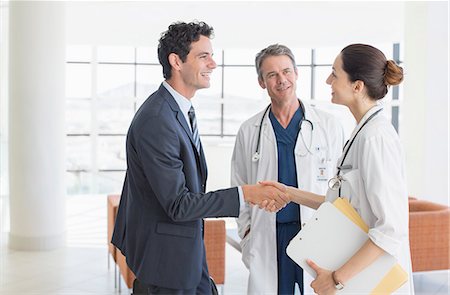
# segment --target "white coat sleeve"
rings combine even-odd
[[[245,139],[241,128],[236,136],[236,140],[232,157],[231,166],[231,186],[238,186],[246,184],[249,184],[249,176],[248,172],[252,167],[247,167],[250,157],[247,150],[248,149],[245,145]],[[241,208],[239,216],[236,220],[238,227],[238,233],[242,240],[244,236],[246,231],[250,228],[251,218],[251,208],[249,204],[245,203]]]
[[[369,238],[377,245],[391,255],[397,255],[402,242],[408,235],[408,206],[406,184],[406,180],[401,149],[399,141],[397,138],[388,132],[382,132],[363,141],[358,159],[361,175],[371,211],[374,215],[374,224],[369,225]]]

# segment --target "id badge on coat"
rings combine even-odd
[[[315,150],[317,154],[318,154],[316,176],[316,180],[320,182],[324,182],[328,181],[328,169],[327,160],[321,152],[320,154],[321,148],[317,146]]]
[[[317,176],[316,180],[319,181],[323,182],[328,181],[328,174],[326,162],[325,160],[324,163],[317,166]]]

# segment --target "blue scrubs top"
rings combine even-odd
[[[300,218],[299,205],[292,202],[276,214],[277,256],[278,291],[277,294],[294,294],[295,287],[295,283],[297,283],[302,294],[304,290],[303,281],[303,270],[286,255],[286,248],[290,241],[299,231],[301,227],[300,222]],[[300,128],[300,123],[303,115],[301,109],[302,108],[298,108],[286,129],[281,126],[271,111],[269,115],[275,134],[277,142],[278,156],[278,181],[287,185],[297,187],[297,177],[294,150]]]
[[[278,182],[282,183],[289,186],[298,187],[296,170],[295,155],[294,151],[297,139],[300,129],[300,124],[303,115],[300,107],[299,107],[290,122],[286,129],[283,128],[270,110],[269,116],[274,130],[277,143],[278,157]],[[299,205],[293,202],[291,202],[284,208],[277,213],[276,219],[278,223],[300,222]]]

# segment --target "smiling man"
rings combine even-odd
[[[305,188],[317,192],[325,193],[328,179],[332,177],[337,159],[341,152],[343,141],[343,129],[334,117],[303,102],[296,95],[298,72],[293,54],[289,48],[283,45],[275,44],[267,47],[257,54],[255,61],[259,85],[269,93],[271,103],[268,107],[242,124],[237,136],[232,162],[232,185],[241,185],[247,183],[257,183],[262,180],[275,180],[290,186]],[[296,283],[302,294],[313,294],[308,282],[312,279],[286,255],[286,248],[291,239],[299,232],[302,223],[308,220],[312,212],[309,208],[294,203],[290,203],[276,214],[269,213],[246,206],[238,218],[238,226],[242,250],[242,259],[250,271],[248,290],[248,294],[294,294]]]
[[[127,169],[112,241],[126,257],[127,264],[136,276],[133,288],[133,294],[211,294],[211,287],[204,249],[202,226],[202,218],[208,217],[237,216],[245,201],[263,207],[270,211],[276,211],[285,205],[287,199],[285,194],[275,188],[261,185],[246,185],[205,193],[207,174],[207,168],[197,126],[194,110],[190,101],[198,89],[210,87],[210,75],[217,65],[212,57],[213,53],[210,38],[214,30],[204,22],[180,23],[171,24],[159,41],[158,54],[165,80],[159,88],[146,100],[137,112],[131,123],[127,136],[126,146],[127,156]]]

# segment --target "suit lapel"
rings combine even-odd
[[[162,92],[163,96],[166,100],[175,114],[175,116],[177,120],[182,127],[186,134],[189,138],[191,142],[191,143],[195,148],[195,142],[192,136],[192,133],[190,128],[176,101],[175,100],[165,87],[162,84],[158,90]]]
[[[162,84],[159,89],[162,93],[163,96],[169,104],[175,114],[177,120],[190,140],[192,147],[196,156],[197,163],[198,163],[201,171],[202,179],[202,184],[206,184],[207,174],[207,168],[206,161],[204,156],[202,144],[201,143],[201,148],[200,152],[196,149],[195,144],[190,127],[189,127],[187,122],[178,105],[175,100],[172,96]]]
[[[200,160],[202,175],[202,183],[206,188],[207,174],[207,165],[206,160],[204,156],[204,153],[202,144],[201,143],[200,156]]]
[[[191,130],[188,125],[183,114],[182,114],[181,110],[177,110],[176,113],[176,117],[178,121],[182,127],[186,134],[189,138],[194,148],[195,148],[195,142],[192,136],[192,134]]]

